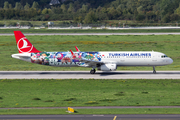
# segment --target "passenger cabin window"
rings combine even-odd
[[[165,58],[169,56],[166,55],[162,55],[161,58]]]

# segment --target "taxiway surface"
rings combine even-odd
[[[148,115],[0,115],[0,119],[5,119],[3,120],[10,119],[40,119],[55,120],[53,119],[62,120],[113,120],[114,116],[117,116],[116,120],[178,120],[180,119],[180,115],[167,115],[169,114],[163,115],[157,115],[159,114],[155,115],[149,114],[150,115],[146,114]]]
[[[123,71],[105,72],[98,71],[94,74],[90,74],[90,72],[88,71],[0,71],[0,79],[180,79],[180,71],[157,71],[156,75],[151,72],[153,71]]]

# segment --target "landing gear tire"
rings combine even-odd
[[[153,68],[153,74],[156,74],[156,71],[154,65]]]
[[[94,69],[93,68],[90,72],[91,74],[95,74],[96,70]]]

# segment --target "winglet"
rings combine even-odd
[[[80,51],[75,45],[75,47],[77,51],[77,52],[81,52]]]
[[[76,57],[72,50],[70,50],[71,54],[72,54],[73,58],[77,58]]]
[[[19,53],[36,53],[41,52],[37,50],[29,41],[24,35],[21,31],[14,31],[14,34],[16,39],[17,47],[19,51]]]

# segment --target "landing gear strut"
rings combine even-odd
[[[96,70],[93,68],[90,72],[91,74],[95,74]]]
[[[153,73],[156,74],[155,66],[153,66]]]

